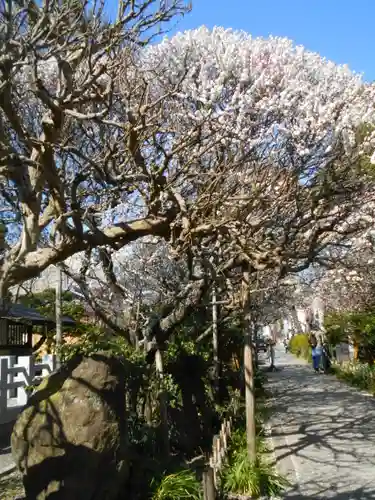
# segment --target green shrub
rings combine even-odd
[[[194,472],[188,469],[185,469],[176,473],[165,475],[160,481],[152,498],[154,500],[177,500],[181,499],[198,500],[202,499],[201,486]]]
[[[359,347],[359,359],[366,362],[371,366],[374,362],[375,358],[375,314],[371,311],[349,312],[332,313],[327,315],[325,319],[325,327],[328,340],[331,345],[336,345],[342,342],[346,342],[351,341]]]
[[[297,334],[293,336],[290,340],[289,345],[289,350],[294,354],[299,357],[306,359],[311,359],[311,348],[309,342],[308,334],[300,333],[302,334]]]
[[[245,495],[252,498],[261,495],[269,497],[273,497],[278,495],[289,485],[288,481],[276,472],[272,463],[267,460],[270,451],[267,446],[267,441],[264,437],[264,421],[268,419],[269,405],[264,395],[256,397],[257,404],[256,407],[256,421],[257,435],[256,440],[257,460],[253,463],[248,459],[247,448],[247,439],[245,425],[245,421],[238,418],[235,419],[236,423],[236,429],[231,436],[228,458],[220,474],[220,484],[222,495],[225,499],[229,494],[236,495]],[[259,388],[263,388],[266,378],[265,374],[257,373]],[[242,412],[244,416],[245,411]]]
[[[288,485],[288,481],[276,472],[271,464],[267,462],[262,458],[253,463],[249,461],[246,448],[245,447],[233,453],[230,458],[229,465],[225,467],[221,476],[221,485],[224,493],[229,493],[243,495],[247,495],[251,497],[257,497],[261,495],[272,497],[279,495]]]
[[[334,366],[334,371],[338,378],[354,386],[367,391],[374,395],[375,395],[375,366],[369,366],[368,364],[358,363],[346,363],[346,364]]]
[[[256,369],[254,375],[254,387],[255,397],[256,399],[263,398],[267,396],[267,388],[266,390],[267,377],[265,372],[259,369]]]
[[[347,334],[345,331],[345,326],[347,322],[348,315],[341,313],[330,313],[325,316],[324,322],[324,326],[326,334],[327,339],[330,345],[335,346],[343,342],[348,342]]]
[[[278,495],[289,485],[288,481],[275,471],[273,465],[266,460],[265,455],[270,452],[267,445],[267,441],[263,438],[261,431],[257,437],[257,459],[253,464],[248,458],[246,432],[243,428],[239,428],[232,434],[230,446],[230,450],[227,463],[224,467],[220,475],[220,485],[224,496],[229,494],[246,495],[252,497],[262,495],[269,497],[273,497]]]
[[[247,448],[247,439],[246,432],[242,429],[237,429],[232,433],[230,445],[232,457],[234,457],[236,453],[240,452]],[[256,448],[258,453],[261,454],[267,453],[270,451],[267,446],[264,437],[261,435],[264,433],[260,432],[257,438],[257,443]]]

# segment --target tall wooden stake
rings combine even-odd
[[[162,387],[159,393],[160,414],[162,435],[163,447],[163,452],[166,457],[168,457],[170,452],[169,447],[169,432],[168,419],[167,400],[165,391]],[[155,361],[156,371],[160,379],[161,384],[164,376],[162,355],[160,350],[157,348],[155,355]]]
[[[55,338],[56,348],[56,369],[60,368],[61,364],[60,354],[59,353],[59,349],[62,343],[62,272],[60,266],[56,266],[56,272],[57,270],[56,279],[56,293],[55,291],[56,299],[56,304],[55,308],[56,312],[56,334]]]
[[[254,380],[253,352],[252,345],[252,340],[250,320],[250,274],[247,266],[244,266],[242,272],[242,293],[244,340],[244,367],[245,389],[246,421],[247,448],[249,460],[254,462],[256,459],[256,432],[255,409]]]
[[[219,362],[219,351],[218,328],[218,311],[216,289],[216,284],[213,284],[212,293],[212,330],[213,338],[212,336],[213,348],[214,377],[215,389],[218,390],[219,384],[220,367]]]
[[[257,367],[259,366],[258,353],[257,347],[258,339],[258,325],[254,323],[253,325],[253,329],[254,335],[253,342],[255,347],[253,349],[254,361],[255,367],[259,368]]]

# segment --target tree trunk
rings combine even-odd
[[[358,342],[354,340],[353,343],[353,348],[354,350],[353,355],[354,361],[358,361],[359,357],[359,346]]]
[[[253,352],[254,358],[254,364],[255,368],[258,368],[259,364],[258,355],[257,343],[258,339],[258,325],[255,324],[254,327],[254,348]]]
[[[167,399],[165,389],[161,388],[158,395],[160,408],[161,429],[162,433],[163,454],[167,457],[169,456],[169,431],[168,420]],[[155,361],[156,371],[159,377],[161,384],[164,376],[163,369],[163,364],[161,351],[157,348],[155,355]]]
[[[152,424],[152,414],[153,414],[152,410],[152,406],[151,395],[149,391],[145,396],[144,406],[143,410],[143,414],[146,422],[150,427]]]
[[[295,307],[292,307],[290,311],[291,317],[290,315],[292,329],[294,334],[304,333],[304,329],[298,317],[298,315]]]
[[[136,350],[139,350],[139,338],[138,334],[139,320],[140,313],[141,299],[142,298],[138,297],[137,302],[134,325],[132,335],[133,346],[134,346]]]
[[[193,402],[194,396],[192,387],[188,387],[185,383],[181,388],[182,401],[183,409],[183,426],[188,436],[186,449],[190,453],[197,449],[200,445],[201,439],[201,429],[200,420],[197,407]],[[190,385],[194,386],[194,382]]]
[[[242,269],[242,294],[243,316],[244,340],[244,368],[245,390],[246,420],[247,449],[248,453],[248,457],[251,462],[256,461],[256,432],[255,409],[254,380],[254,374],[253,357],[250,320],[250,295],[249,280],[250,274],[247,266]]]

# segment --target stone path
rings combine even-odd
[[[287,475],[292,484],[284,496],[284,500],[375,500],[375,398],[363,394],[337,380],[333,375],[316,375],[306,363],[289,354],[285,354],[281,345],[276,348],[276,366],[281,370],[269,374],[270,387],[273,394],[274,413],[272,417],[273,438],[278,465],[281,472]],[[2,432],[0,436],[0,474],[13,465],[9,444],[10,433]]]
[[[8,447],[0,448],[0,476],[3,474],[13,470],[15,465],[11,454],[10,446]]]
[[[274,396],[273,403],[275,411],[272,420],[274,445],[279,469],[288,476],[292,486],[283,498],[291,500],[311,500],[324,499],[347,500],[364,500],[375,499],[375,398],[363,394],[340,382],[332,375],[318,375],[313,372],[309,365],[290,354],[285,354],[282,347],[278,345],[276,353],[276,364],[281,370],[270,375],[270,387]]]
[[[4,424],[0,426],[0,476],[7,471],[14,467],[14,462],[11,453],[10,442],[10,438],[12,426],[11,424]],[[1,494],[0,497],[1,500]]]

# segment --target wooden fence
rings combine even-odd
[[[203,484],[204,500],[216,500],[219,487],[219,477],[220,471],[227,457],[228,445],[232,430],[232,418],[228,418],[223,421],[219,434],[215,435],[213,439],[212,450],[209,460],[209,464],[203,474]]]

